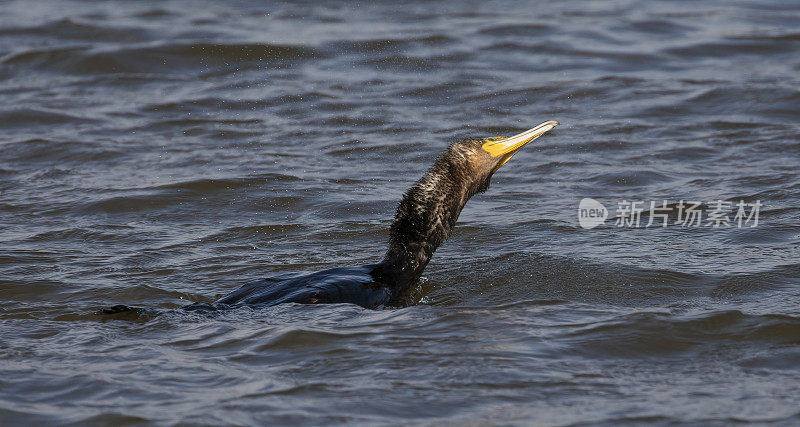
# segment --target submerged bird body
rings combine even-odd
[[[216,310],[244,305],[253,306],[270,306],[291,302],[305,304],[340,303],[350,303],[369,308],[373,308],[388,304],[393,300],[393,294],[390,289],[376,279],[373,273],[381,265],[364,265],[366,266],[337,268],[321,271],[306,275],[284,275],[267,278],[248,283],[213,303],[196,303],[182,308],[189,310]]]
[[[383,260],[379,263],[359,267],[337,268],[300,276],[283,275],[250,282],[213,303],[198,303],[183,307],[188,310],[214,310],[239,306],[268,306],[291,302],[306,304],[335,303],[349,303],[372,309],[384,305],[403,305],[409,291],[418,280],[435,251],[449,235],[467,201],[473,196],[488,189],[492,175],[523,146],[556,126],[558,122],[548,121],[530,130],[508,138],[463,139],[451,144],[439,157],[423,177],[405,193],[391,225],[389,247]],[[125,306],[116,306],[103,312],[110,313],[132,310]]]

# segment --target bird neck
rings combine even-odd
[[[419,181],[405,193],[399,205],[393,222],[391,226],[389,248],[381,265],[381,278],[399,295],[405,293],[416,283],[436,250],[448,237],[467,201],[481,189],[480,180],[469,166],[443,154]]]

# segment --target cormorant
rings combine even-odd
[[[301,276],[284,275],[267,278],[248,283],[213,303],[197,303],[182,307],[188,310],[215,310],[240,306],[268,306],[292,302],[304,304],[349,303],[368,308],[375,308],[386,305],[402,305],[408,292],[418,280],[435,251],[449,235],[462,209],[471,197],[488,189],[492,175],[522,147],[558,125],[557,121],[547,121],[529,130],[510,137],[492,137],[480,139],[462,139],[450,145],[421,179],[405,193],[399,205],[390,230],[389,247],[383,260],[376,264],[354,267],[335,268]],[[141,310],[120,305],[102,310],[106,314]]]

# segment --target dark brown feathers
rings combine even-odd
[[[391,226],[389,247],[383,264],[382,274],[396,293],[401,293],[417,282],[428,262],[437,248],[447,239],[463,208],[469,199],[476,193],[487,190],[496,160],[491,158],[481,147],[483,141],[472,139],[457,141],[438,157],[434,164],[420,180],[406,192],[398,207],[394,220]]]

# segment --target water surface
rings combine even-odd
[[[662,424],[799,423],[800,365],[800,175],[800,7],[784,1],[604,2],[369,2],[173,2],[10,1],[0,8],[0,424],[430,424]],[[346,305],[240,309],[211,316],[176,311],[151,319],[105,321],[93,313],[102,306],[125,304],[167,309],[214,299],[257,277],[377,262],[383,255],[396,202],[447,144],[457,138],[512,134],[552,118],[563,124],[515,156],[495,177],[491,189],[468,203],[452,236],[434,257],[417,292],[421,304],[403,309],[374,311]],[[613,211],[620,200],[762,201],[759,227],[614,227],[614,219],[590,231],[579,227],[576,208],[583,197],[596,198]]]

